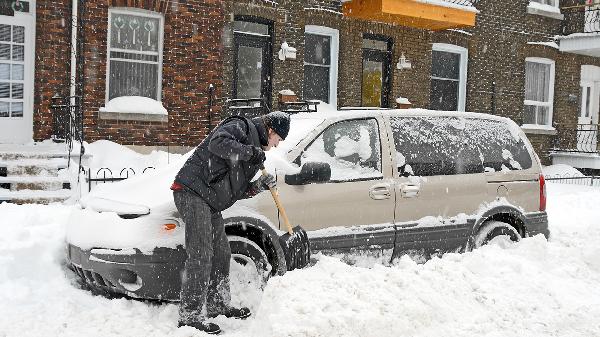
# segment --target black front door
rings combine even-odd
[[[271,73],[272,65],[271,40],[270,35],[248,32],[234,31],[235,50],[233,94],[234,98],[264,98],[266,103],[270,106],[271,98]]]

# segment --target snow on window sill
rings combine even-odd
[[[163,107],[162,103],[151,98],[138,96],[122,96],[111,99],[106,105],[106,106],[99,109],[99,115],[100,119],[129,120],[163,122],[168,122],[168,111]]]
[[[557,134],[557,130],[553,127],[546,125],[526,124],[522,124],[521,128],[525,133],[529,134],[550,135],[555,135]]]
[[[530,14],[538,15],[554,19],[560,20],[564,20],[564,15],[560,13],[560,9],[554,6],[546,5],[531,1],[527,8],[527,13]]]

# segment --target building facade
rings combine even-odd
[[[596,150],[600,87],[600,37],[596,36],[598,9],[593,0],[456,0],[434,1],[402,0],[246,0],[242,1],[220,0],[168,1],[156,0],[25,1],[1,0],[0,33],[0,99],[0,142],[14,142],[48,139],[54,135],[53,97],[80,96],[85,141],[107,139],[126,145],[161,146],[195,146],[226,113],[232,99],[262,99],[262,104],[277,110],[279,94],[292,92],[301,100],[319,100],[337,107],[394,107],[399,103],[417,108],[482,112],[508,117],[516,121],[528,135],[545,165],[553,160],[592,169]],[[121,110],[111,99],[141,95],[163,105],[166,113],[149,102],[127,101],[140,111]],[[13,54],[1,54],[10,49]]]

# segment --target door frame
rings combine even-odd
[[[15,12],[15,16],[10,16],[0,15],[0,18],[5,18],[2,23],[6,22],[10,25],[17,25],[21,24],[26,27],[25,40],[24,70],[23,93],[24,98],[23,103],[23,118],[18,118],[8,117],[0,119],[0,123],[5,122],[8,124],[8,128],[17,121],[23,123],[24,127],[18,133],[23,137],[10,137],[6,139],[0,138],[0,143],[27,143],[33,140],[34,131],[33,126],[34,101],[35,71],[35,49],[36,27],[36,0],[26,0],[29,4],[29,13]]]
[[[330,58],[331,62],[329,70],[329,105],[330,105],[337,109],[338,101],[338,73],[339,51],[339,30],[337,29],[323,26],[311,25],[306,25],[304,34],[308,34],[326,36],[330,37],[331,44],[330,47]]]
[[[237,98],[238,90],[238,79],[237,75],[238,65],[238,54],[240,46],[245,46],[262,48],[262,52],[263,62],[261,72],[261,98],[264,97],[269,108],[272,106],[272,81],[273,59],[272,51],[273,49],[273,24],[271,21],[251,16],[235,16],[235,21],[242,21],[253,22],[268,25],[269,36],[262,36],[257,34],[247,33],[236,31],[233,32],[234,37],[233,42],[233,54],[234,58],[233,62],[232,85],[232,94],[233,98]]]

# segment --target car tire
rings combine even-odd
[[[478,231],[474,238],[474,244],[473,248],[475,249],[487,244],[493,239],[500,236],[508,236],[512,242],[517,242],[521,240],[521,236],[513,226],[507,223],[499,221],[486,221],[481,227]]]
[[[254,275],[250,275],[251,278],[256,278],[259,287],[263,289],[271,275],[272,267],[268,260],[266,253],[254,242],[247,238],[234,235],[229,235],[228,238],[231,250],[231,258]],[[253,281],[252,279],[247,282]]]

